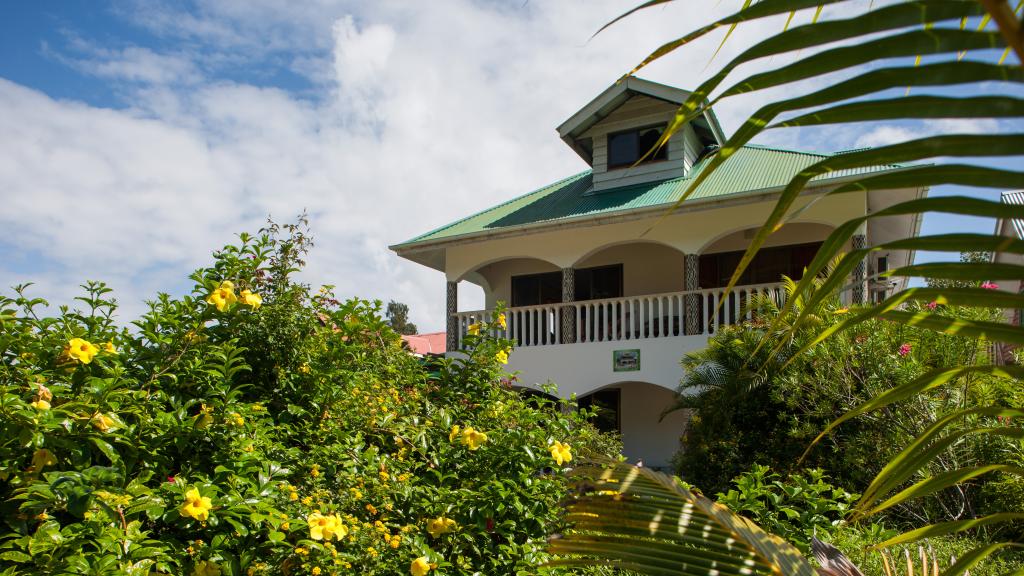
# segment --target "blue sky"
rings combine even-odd
[[[339,295],[401,300],[411,305],[412,319],[425,330],[443,326],[444,277],[398,258],[385,247],[586,168],[556,136],[554,128],[664,40],[737,6],[739,2],[681,2],[639,14],[590,40],[595,29],[636,3],[622,0],[372,2],[316,0],[298,3],[281,0],[117,0],[89,2],[39,0],[9,3],[0,24],[0,222],[0,278],[5,286],[34,280],[36,295],[67,304],[86,279],[106,280],[115,289],[127,321],[143,310],[143,300],[160,291],[180,293],[188,289],[187,275],[238,232],[257,230],[268,214],[285,221],[307,208],[317,241],[304,280],[336,285]],[[981,132],[1011,129],[1007,124],[985,119],[955,125],[924,122],[772,134],[758,142],[801,149],[832,150],[887,143],[902,137],[953,130]],[[716,35],[643,70],[643,77],[687,89],[715,70],[705,65],[721,37]],[[716,110],[728,132],[769,95],[726,100]],[[992,230],[992,222],[929,216],[923,231]],[[758,36],[779,30],[781,22],[764,22],[736,33]],[[996,192],[939,187],[932,194],[965,193],[994,197]],[[479,291],[467,290],[462,308],[483,304]],[[723,62],[745,43],[729,42],[716,62]],[[980,159],[982,163],[1010,166],[1012,161]],[[835,17],[842,8],[828,7],[823,16]],[[992,93],[1009,93],[1005,86],[992,86]]]

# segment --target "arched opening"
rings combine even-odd
[[[833,230],[831,226],[824,224],[803,222],[787,224],[771,235],[744,272],[737,284],[741,286],[768,284],[780,282],[783,275],[798,279],[802,277],[803,270],[811,261],[822,243]],[[727,285],[756,232],[756,227],[724,234],[705,245],[700,252],[698,285],[702,288],[719,288]]]
[[[528,257],[518,257],[498,260],[481,265],[467,275],[477,275],[486,282],[484,298],[485,308],[492,309],[501,301],[507,306],[528,306],[561,302],[561,271],[557,266],[545,260]]]
[[[685,430],[690,415],[684,411],[674,411],[662,417],[663,413],[675,403],[676,394],[665,387],[647,382],[628,381],[607,385],[578,398],[578,407],[594,410],[592,423],[604,432],[620,432],[623,444],[623,453],[630,462],[642,462],[646,466],[659,469],[670,469],[672,459],[679,447],[679,440]]]
[[[576,301],[584,300],[645,295],[679,291],[683,289],[684,253],[670,246],[653,241],[630,241],[607,245],[596,249],[583,256],[574,264]]]

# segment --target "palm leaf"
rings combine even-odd
[[[611,566],[654,575],[698,575],[783,574],[799,576],[812,576],[815,571],[796,548],[777,537],[766,533],[748,520],[732,513],[726,508],[682,486],[667,476],[650,470],[621,463],[595,463],[575,469],[569,474],[576,484],[577,495],[569,505],[566,519],[572,528],[550,542],[549,550],[560,557],[551,564],[578,567],[593,565]]]

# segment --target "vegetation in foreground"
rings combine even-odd
[[[559,521],[557,503],[567,490],[562,468],[582,454],[618,454],[616,442],[593,431],[583,416],[534,399],[529,404],[511,388],[503,369],[509,342],[471,336],[464,360],[424,362],[406,352],[380,315],[380,303],[335,300],[327,286],[314,293],[292,280],[311,242],[301,224],[266,229],[216,253],[213,265],[195,272],[193,293],[180,299],[160,294],[130,331],[118,327],[112,318],[116,308],[103,284],[89,284],[80,310],[63,309],[51,318],[23,286],[0,307],[0,574],[188,574],[199,576],[278,574],[535,574],[546,557],[545,536]]]

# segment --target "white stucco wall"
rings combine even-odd
[[[673,392],[684,374],[679,362],[684,354],[703,348],[707,343],[707,336],[680,336],[627,341],[562,344],[547,346],[523,347],[514,349],[509,360],[508,371],[519,371],[519,384],[525,387],[539,388],[539,384],[551,381],[558,385],[558,397],[583,396],[603,387],[626,380],[648,382]],[[614,372],[613,367],[613,351],[636,349],[641,350],[640,371]]]
[[[684,431],[690,415],[683,411],[672,412],[659,422],[662,412],[673,404],[674,394],[666,389],[643,382],[627,382],[620,385],[620,422],[622,431],[623,453],[632,462],[642,461],[645,466],[655,468],[669,468],[671,458],[680,447],[680,437]]]

